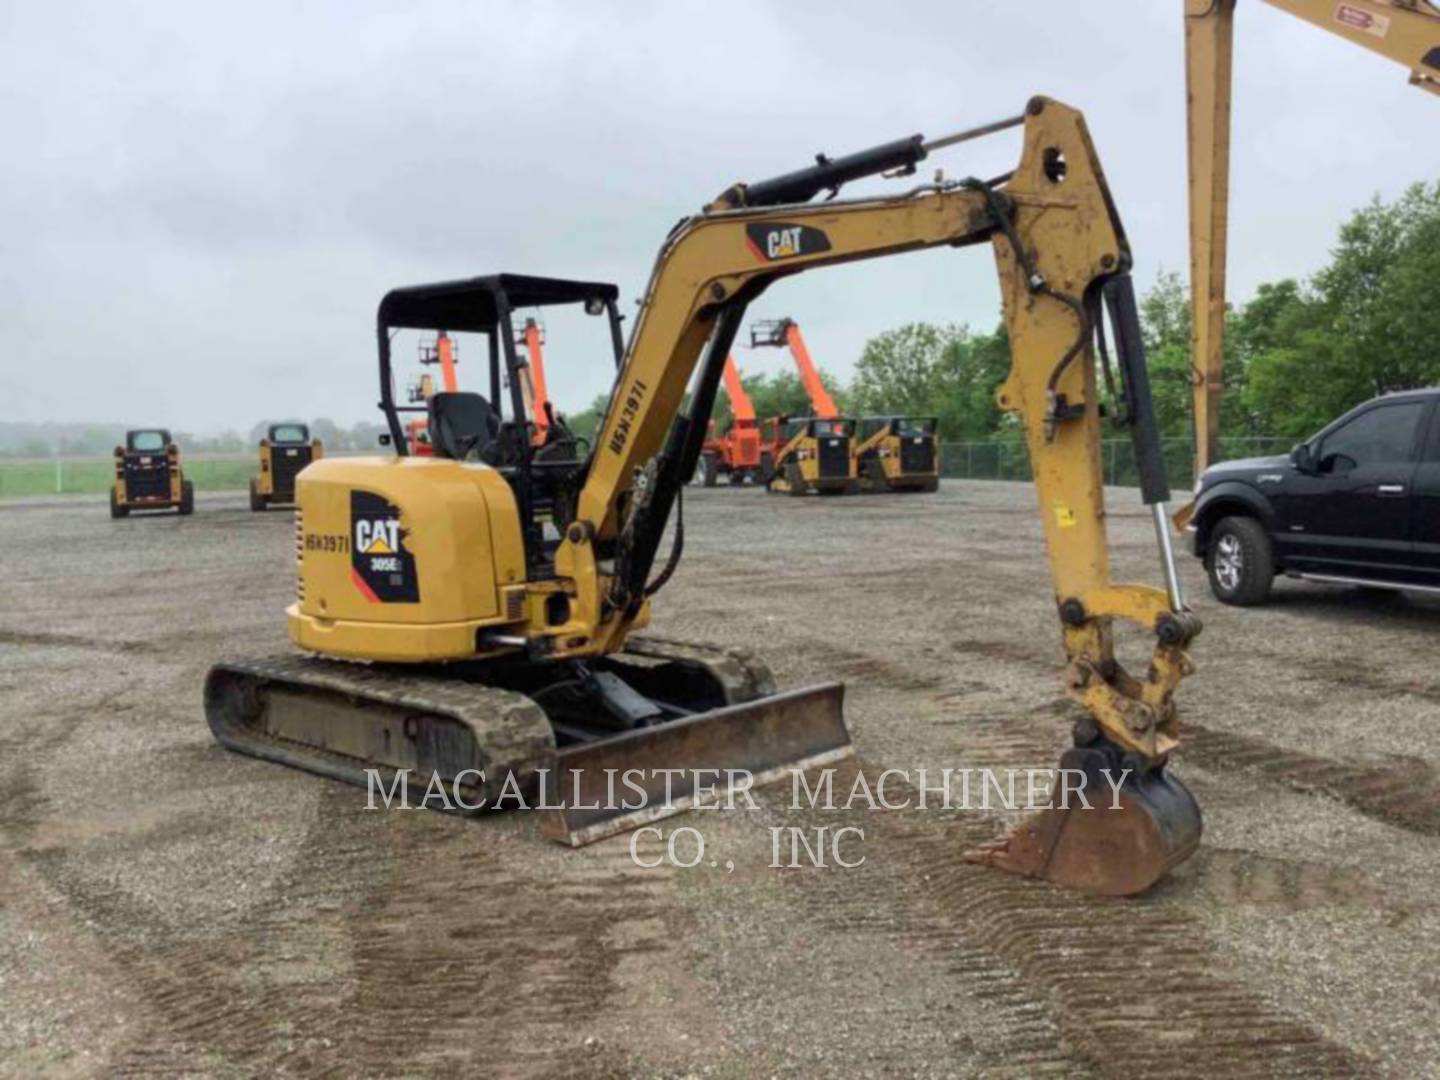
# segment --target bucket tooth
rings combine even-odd
[[[1203,826],[1198,805],[1186,787],[1163,765],[1142,773],[1130,772],[1115,789],[1103,773],[1108,767],[1111,777],[1121,776],[1118,755],[1090,748],[1075,748],[1062,755],[1059,769],[1083,772],[1083,801],[1072,785],[1061,805],[1053,805],[1024,819],[1009,834],[965,853],[965,860],[1101,896],[1130,896],[1143,892],[1192,855],[1198,846]]]

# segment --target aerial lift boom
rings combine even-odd
[[[534,428],[531,438],[535,446],[543,446],[548,440],[552,422],[551,407],[547,389],[543,355],[544,331],[535,318],[527,318],[522,331],[522,339],[526,352],[526,360],[521,372],[522,390]]]
[[[723,372],[724,385],[730,402],[734,423],[744,426],[753,427],[756,422],[756,415],[753,404],[744,388],[737,368],[732,357],[728,357]]]
[[[809,352],[798,324],[790,317],[777,320],[760,320],[752,326],[752,348],[762,345],[787,346],[797,369],[800,379],[812,406],[814,418],[831,421],[840,417],[838,408],[825,386]]]
[[[1218,459],[1219,408],[1222,395],[1230,162],[1233,28],[1236,0],[1184,0],[1189,162],[1189,203],[1191,244],[1192,369],[1196,475]],[[1408,67],[1412,85],[1440,93],[1440,8],[1424,0],[1263,0],[1270,5]]]

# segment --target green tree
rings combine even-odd
[[[924,323],[908,323],[868,340],[857,364],[851,391],[856,410],[865,414],[891,413],[920,415],[926,413],[934,402],[938,375],[948,347],[968,332],[965,328]]]
[[[1191,362],[1191,316],[1188,292],[1179,274],[1162,272],[1157,277],[1155,284],[1141,296],[1139,304],[1143,338],[1157,423],[1163,436],[1180,438],[1193,436],[1193,370]]]
[[[1440,382],[1440,354],[1434,344],[1440,334],[1440,306],[1435,303],[1432,284],[1440,278],[1440,185],[1414,185],[1392,204],[1376,199],[1356,213],[1342,227],[1330,264],[1316,274],[1308,287],[1289,282],[1263,287],[1239,318],[1241,346],[1249,352],[1243,398],[1257,431],[1299,437],[1308,435],[1353,406],[1377,394]]]
[[[565,418],[568,426],[574,434],[593,443],[595,432],[608,405],[609,395],[603,394],[596,397],[585,410],[572,414]]]

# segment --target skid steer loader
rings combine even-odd
[[[765,423],[762,436],[771,463],[764,476],[768,491],[798,496],[814,493],[825,495],[854,494],[861,490],[853,453],[854,420],[841,417],[813,362],[797,323],[789,318],[769,320],[758,320],[750,326],[750,348],[771,347],[788,348],[814,412],[810,417],[775,417]]]
[[[861,489],[851,448],[854,423],[851,419],[837,416],[828,418],[810,417],[793,418],[777,417],[766,421],[761,428],[761,444],[772,465],[766,487],[770,492],[799,496],[815,493],[823,495],[855,494]]]
[[[936,433],[938,421],[933,417],[891,417],[862,417],[853,446],[857,473],[863,490],[874,492],[936,492],[939,486],[940,462]]]
[[[260,472],[249,481],[249,504],[252,512],[261,512],[276,504],[289,505],[295,502],[296,479],[300,471],[323,456],[323,443],[318,439],[312,439],[308,426],[302,423],[290,422],[269,425],[265,436],[259,443]]]
[[[191,515],[194,505],[193,484],[183,476],[178,448],[167,429],[136,429],[127,431],[124,444],[115,448],[115,478],[110,491],[110,515],[112,519],[126,517],[132,510],[176,509],[180,515]]]
[[[684,549],[683,485],[694,474],[725,363],[750,302],[785,276],[933,247],[986,246],[996,259],[1013,359],[998,404],[1020,414],[1027,433],[1067,665],[1065,687],[1082,712],[1065,763],[1085,777],[1092,799],[1047,809],[971,857],[991,866],[1109,895],[1140,892],[1195,850],[1201,829],[1198,806],[1167,766],[1179,732],[1173,693],[1191,667],[1184,649],[1199,627],[1182,600],[1164,516],[1166,489],[1130,277],[1131,253],[1081,114],[1055,101],[1035,97],[1019,117],[933,140],[915,135],[757,183],[737,184],[668,232],[625,345],[613,285],[504,275],[392,291],[381,302],[377,320],[381,400],[398,456],[318,461],[299,478],[297,599],[287,610],[289,637],[305,654],[217,662],[206,679],[205,710],[216,739],[235,750],[355,782],[413,767],[438,775],[491,806],[510,789],[549,789],[546,831],[578,844],[688,806],[725,788],[852,754],[838,683],[780,692],[762,660],[745,650],[676,642],[641,634]],[[534,456],[515,379],[507,410],[498,393],[437,393],[426,403],[435,456],[408,456],[388,374],[391,329],[442,326],[481,333],[514,370],[514,308],[576,302],[606,322],[619,374],[592,450],[583,461],[542,462]],[[1107,310],[1144,488],[1160,541],[1166,589],[1110,582],[1098,448],[1101,418],[1094,359]],[[1023,125],[1023,154],[1013,171],[992,181],[936,179],[894,194],[810,202],[860,177],[909,172],[934,150]],[[1145,672],[1132,676],[1114,658],[1112,625],[1133,621],[1155,637]],[[1112,801],[1103,771],[1124,778]],[[675,527],[669,555],[661,553],[670,519]]]

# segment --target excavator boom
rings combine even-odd
[[[1192,368],[1196,476],[1218,459],[1219,411],[1222,394],[1231,134],[1232,60],[1236,0],[1184,0],[1191,249]],[[1440,9],[1426,0],[1264,0],[1268,4],[1409,68],[1411,84],[1440,93]]]

